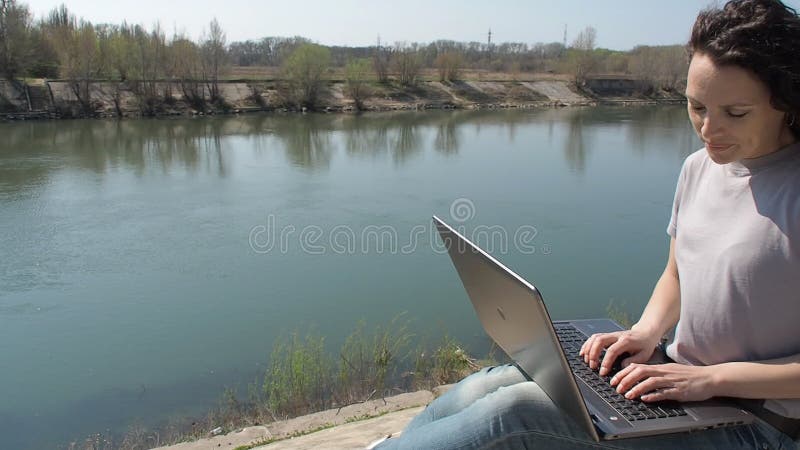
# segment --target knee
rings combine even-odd
[[[523,410],[536,410],[538,414],[550,409],[557,414],[558,410],[547,395],[541,389],[536,383],[526,381],[507,386],[500,387],[495,391],[485,396],[480,402],[476,402],[477,407],[484,408],[487,414],[503,416],[509,414],[513,415],[517,414]]]
[[[486,367],[461,380],[457,387],[452,395],[459,397],[466,397],[473,401],[492,393],[503,387],[512,385],[526,381],[524,376],[512,363],[500,366]]]
[[[518,379],[522,378],[522,374],[516,366],[512,364],[505,364],[501,365],[485,367],[478,371],[466,377],[463,381],[476,382],[485,382],[486,380],[507,378]]]

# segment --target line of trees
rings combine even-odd
[[[12,0],[0,0],[0,75],[8,79],[25,76],[44,78],[61,78],[67,81],[78,103],[88,112],[93,107],[90,92],[91,83],[99,79],[120,81],[114,96],[119,109],[120,91],[124,88],[132,90],[138,99],[143,112],[147,113],[172,98],[173,84],[178,86],[186,100],[199,107],[208,102],[221,102],[219,81],[229,64],[226,36],[216,19],[211,21],[207,32],[196,42],[178,33],[168,37],[158,24],[148,30],[141,25],[121,24],[95,24],[78,18],[63,5],[52,10],[42,19],[35,22],[27,7]]]
[[[78,18],[62,5],[36,21],[27,6],[14,0],[0,0],[0,76],[10,79],[22,77],[59,78],[66,80],[79,104],[87,111],[93,109],[90,84],[99,79],[120,81],[114,97],[119,109],[122,88],[134,91],[144,114],[151,113],[173,98],[173,88],[178,89],[187,102],[201,111],[207,102],[222,104],[219,82],[230,66],[265,66],[278,68],[286,86],[288,100],[298,105],[314,105],[321,82],[331,67],[340,68],[346,78],[347,90],[358,105],[368,93],[364,81],[388,82],[391,78],[404,85],[413,85],[419,80],[423,69],[435,69],[440,81],[457,81],[467,69],[506,72],[542,72],[570,74],[580,86],[591,73],[634,75],[647,81],[655,88],[674,88],[681,83],[685,73],[686,59],[681,46],[638,47],[626,52],[595,48],[596,31],[590,27],[581,31],[569,46],[559,43],[507,43],[495,44],[441,40],[426,44],[405,42],[365,47],[321,46],[301,37],[268,37],[261,40],[227,43],[225,32],[215,18],[199,39],[193,40],[178,32],[168,37],[158,23],[149,30],[139,24],[95,24]]]
[[[544,71],[551,67],[551,63],[564,55],[566,49],[562,43],[538,43],[530,46],[524,43],[511,43],[491,44],[476,42],[459,42],[447,40],[440,40],[430,43],[400,43],[393,45],[381,45],[379,41],[375,46],[361,47],[349,47],[333,46],[327,47],[331,53],[331,64],[336,67],[343,67],[352,59],[373,57],[377,50],[391,54],[397,51],[404,51],[408,48],[413,48],[419,59],[419,64],[423,67],[432,68],[437,67],[436,60],[443,54],[458,54],[466,67],[500,71],[508,71],[516,64],[520,65],[520,69],[526,71]],[[229,49],[232,63],[238,66],[280,66],[294,48],[311,41],[301,37],[282,38],[278,37],[266,37],[260,40],[252,40],[232,43]]]
[[[577,83],[581,83],[589,76],[595,74],[633,75],[654,83],[656,88],[675,87],[686,73],[686,58],[683,46],[638,46],[628,52],[596,48],[596,29],[587,27],[567,46],[560,42],[528,44],[511,42],[495,44],[441,40],[430,43],[416,43],[400,42],[393,45],[378,45],[366,47],[350,47],[328,46],[331,67],[344,68],[352,60],[367,58],[373,59],[374,78],[383,83],[392,75],[400,82],[413,81],[422,69],[435,69],[441,81],[451,81],[459,79],[465,69],[512,73],[527,72],[566,74],[572,75]],[[284,38],[268,37],[257,41],[233,42],[229,48],[230,62],[236,66],[282,66],[295,49],[313,42],[301,37]]]

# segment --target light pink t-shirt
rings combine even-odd
[[[681,311],[674,338],[667,349],[668,355],[677,362],[695,365],[711,365],[724,362],[765,360],[800,354],[800,144],[794,144],[764,157],[721,165],[713,162],[703,148],[686,158],[679,178],[668,233],[675,238],[675,253],[680,281]],[[767,400],[766,407],[781,415],[800,418],[800,399]]]

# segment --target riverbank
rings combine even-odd
[[[154,82],[149,87],[152,94],[145,103],[139,86],[128,83],[112,81],[94,81],[87,85],[88,98],[79,99],[74,93],[80,90],[73,83],[61,80],[39,81],[29,83],[0,81],[0,120],[51,119],[85,117],[121,117],[232,114],[265,111],[293,112],[309,110],[293,106],[288,99],[281,80],[218,82],[218,99],[212,102],[185,95],[186,85],[176,82]],[[411,86],[394,83],[368,83],[361,111],[425,110],[430,109],[482,109],[587,106],[601,104],[672,104],[685,102],[684,97],[675,92],[648,92],[642,83],[634,79],[614,77],[588,79],[584,86],[578,87],[569,81],[555,77],[538,79],[534,77],[524,81],[510,80],[474,80],[447,82],[423,81]],[[346,82],[339,80],[329,80],[324,83],[314,110],[328,112],[356,112],[355,102],[348,96]],[[208,84],[193,83],[192,92],[202,91],[201,99],[210,97]]]
[[[165,446],[171,449],[194,450],[223,447],[236,448],[262,445],[427,404],[447,385],[454,383],[483,366],[497,364],[493,349],[480,361],[471,357],[452,339],[446,336],[434,347],[430,347],[409,332],[405,318],[401,314],[386,325],[367,330],[363,321],[359,323],[337,352],[328,354],[324,349],[325,338],[310,332],[303,337],[296,335],[275,341],[266,371],[247,387],[245,397],[238,395],[235,388],[226,388],[216,406],[203,414],[170,419],[147,427],[140,421],[132,423],[126,431],[119,430],[96,433],[76,439],[65,445],[68,450],[132,450]],[[371,428],[367,434],[359,433],[354,439],[368,437],[370,441],[378,437]]]
[[[428,390],[420,390],[319,412],[259,426],[246,427],[195,441],[157,448],[157,450],[197,450],[230,449],[240,450],[249,449],[277,449],[288,450],[312,448],[341,449],[363,449],[371,442],[387,435],[401,431],[410,420],[435,398],[447,391],[453,385],[444,385]]]

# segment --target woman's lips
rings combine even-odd
[[[713,144],[706,142],[705,144],[707,149],[710,151],[716,152],[720,152],[729,149],[734,144]]]

